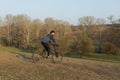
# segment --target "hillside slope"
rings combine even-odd
[[[37,64],[32,63],[31,56],[31,54],[27,53],[23,53],[0,50],[0,80],[120,80],[120,63],[115,63],[105,62],[89,60],[78,59],[70,58],[64,58],[63,62],[61,63],[54,63],[47,61],[41,64],[42,63],[35,63]]]

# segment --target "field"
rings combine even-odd
[[[82,59],[80,58],[84,59],[93,60],[99,61],[110,62],[115,62],[120,63],[120,55],[113,55],[109,54],[108,56],[108,54],[100,53],[96,53],[88,54],[81,56],[77,54],[69,53],[71,54],[66,54],[65,56],[73,58],[75,58]]]
[[[23,52],[20,50],[13,48],[8,48],[0,47],[0,80],[120,80],[120,63],[118,62],[112,62],[100,61],[84,59],[78,59],[65,57],[63,61],[64,62],[58,63],[53,63],[49,61],[48,61],[41,63],[35,63],[37,64],[32,63],[31,57],[31,53],[27,53]]]

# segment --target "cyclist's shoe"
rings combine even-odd
[[[50,57],[51,56],[46,56],[46,59],[49,59]]]

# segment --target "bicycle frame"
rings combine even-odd
[[[58,52],[58,46],[53,46],[54,45],[50,46],[51,51],[50,51],[50,55],[52,56],[49,58],[52,59],[53,62],[56,62],[58,61],[61,62],[63,58],[62,54]],[[39,60],[42,59],[42,61],[45,59],[46,60],[47,59],[47,54],[46,53],[47,53],[45,49],[43,49],[43,51],[40,53],[40,52],[37,53],[36,57],[35,57],[35,54],[33,54],[32,58],[33,58],[33,62],[37,62],[37,60]],[[36,59],[37,58],[37,59]]]

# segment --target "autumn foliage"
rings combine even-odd
[[[42,38],[52,30],[54,30],[56,31],[56,35],[55,36],[59,44],[59,48],[61,52],[69,52],[71,51],[75,53],[84,54],[93,53],[94,51],[95,46],[102,47],[104,53],[111,54],[118,54],[120,46],[120,27],[119,22],[112,24],[109,26],[105,24],[105,20],[103,19],[96,18],[92,16],[88,16],[80,18],[79,21],[79,25],[75,27],[76,26],[73,26],[69,23],[65,21],[55,19],[51,18],[47,18],[43,21],[42,21],[39,19],[32,19],[28,16],[23,14],[17,15],[13,15],[9,14],[5,16],[7,17],[0,17],[0,45],[5,46],[14,47],[27,50],[33,50],[36,48],[42,48],[40,42]],[[99,50],[101,50],[100,48]]]

